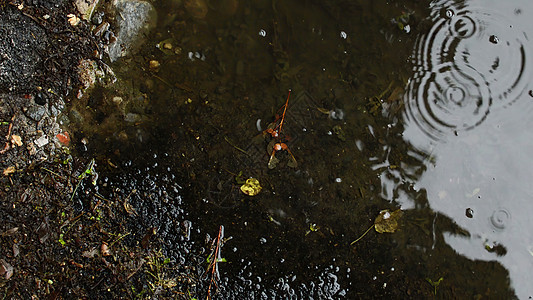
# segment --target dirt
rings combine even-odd
[[[1,299],[62,298],[134,298],[152,295],[175,297],[177,290],[194,292],[198,276],[195,267],[174,268],[175,261],[170,261],[160,250],[160,240],[154,237],[153,227],[148,226],[129,205],[128,200],[134,202],[136,191],[126,191],[131,197],[127,198],[115,190],[117,199],[105,199],[91,185],[93,173],[87,167],[91,160],[71,155],[69,147],[72,143],[70,134],[60,127],[60,115],[79,86],[78,65],[81,60],[89,58],[99,62],[101,41],[92,36],[89,22],[82,21],[74,26],[69,22],[69,14],[77,12],[70,1],[30,1],[0,1],[0,169],[3,173],[0,177],[0,295]],[[87,200],[87,195],[100,197],[98,202]],[[177,287],[172,292],[165,292],[162,287]],[[186,242],[180,248],[187,250]],[[140,196],[146,191],[138,190]]]

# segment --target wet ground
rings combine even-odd
[[[43,243],[51,260],[52,272],[30,272],[34,277],[26,280],[46,283],[42,294],[110,297],[145,297],[218,298],[345,299],[386,297],[401,298],[527,298],[531,293],[525,286],[530,255],[527,225],[527,152],[530,138],[524,129],[530,107],[528,81],[530,74],[526,16],[531,7],[526,3],[487,9],[470,2],[401,3],[302,1],[255,1],[251,3],[228,0],[215,4],[198,0],[155,4],[159,22],[138,54],[120,59],[112,66],[120,81],[114,86],[99,87],[74,102],[58,117],[72,135],[74,156],[65,153],[56,160],[59,164],[39,165],[23,187],[13,189],[6,179],[6,200],[2,209],[12,220],[1,237],[13,245],[28,243],[31,254]],[[22,197],[51,188],[64,189],[60,202],[51,202],[48,209],[31,212],[32,242],[19,236],[16,206],[37,207],[38,197]],[[402,209],[403,215],[384,233],[378,233],[380,211]],[[2,254],[16,270],[33,261],[15,255],[14,245]],[[246,179],[255,177],[263,189],[251,197],[240,191]],[[23,295],[15,276],[2,282],[7,294]],[[279,125],[284,118],[279,139],[263,133],[270,124]],[[289,148],[275,153],[276,164],[272,164],[272,144],[283,142]],[[57,284],[59,270],[75,284]],[[216,240],[222,225],[225,239]],[[213,264],[212,256],[219,256],[219,263]]]

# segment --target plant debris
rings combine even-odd
[[[258,180],[254,178],[250,178],[246,180],[246,181],[240,188],[243,193],[250,196],[254,196],[258,194],[262,189],[262,188]]]

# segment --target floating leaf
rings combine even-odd
[[[337,125],[333,127],[333,131],[336,135],[341,141],[346,141],[346,136],[341,126],[339,125]]]
[[[157,48],[166,55],[172,55],[177,54],[178,51],[180,51],[180,48],[174,46],[175,42],[172,38],[170,38],[162,41],[156,45]]]
[[[398,222],[399,218],[404,214],[399,208],[398,210],[391,212],[388,210],[382,210],[376,219],[374,224],[376,232],[381,233],[387,232],[392,233],[396,231],[398,227]]]
[[[374,228],[376,232],[381,233],[387,232],[392,233],[396,231],[398,227],[398,222],[399,218],[404,214],[399,208],[397,211],[391,212],[388,210],[384,210],[380,211],[380,213],[376,218],[374,224],[365,231],[360,237],[353,241],[350,245],[352,245],[356,243],[360,240],[373,228]]]
[[[250,178],[246,180],[245,184],[243,184],[240,188],[243,193],[250,196],[254,196],[258,194],[261,190],[262,188],[258,180],[254,178]]]

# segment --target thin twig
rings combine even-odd
[[[281,134],[281,131],[285,117],[285,114],[288,106],[288,102],[290,97],[291,90],[289,88],[288,95],[284,109],[282,116],[282,117],[279,128],[278,133]]]
[[[64,177],[55,172],[51,171],[51,170],[44,167],[40,167],[42,168],[40,169],[48,172],[56,176],[57,176],[62,179],[66,179]]]
[[[210,263],[209,268],[211,268],[211,278],[206,300],[207,299],[208,300],[212,299],[211,296],[211,289],[213,285],[216,289],[217,287],[217,282],[219,278],[218,269],[218,263],[221,258],[220,252],[221,242],[223,238],[223,231],[224,227],[222,225],[219,227],[219,231],[218,236],[216,242],[216,247],[214,253],[214,255],[210,258],[212,259]]]
[[[366,230],[362,235],[350,244],[351,245],[355,244],[356,243],[360,240],[373,228],[374,228],[375,224],[374,224]]]
[[[8,128],[8,133],[6,136],[6,143],[4,149],[0,150],[0,154],[2,154],[6,152],[10,148],[9,146],[11,134],[12,129],[14,120],[16,116],[16,112],[11,119],[9,127]]]
[[[226,135],[224,138],[226,142],[239,151],[249,156],[249,155],[246,151],[232,143]]]

